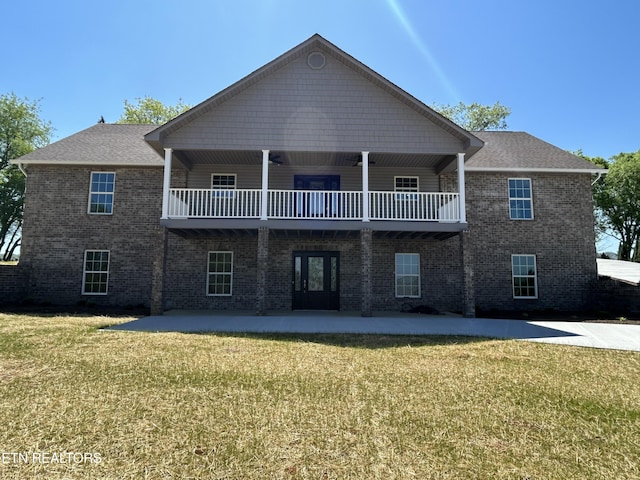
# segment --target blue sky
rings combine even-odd
[[[149,95],[171,105],[180,99],[194,106],[317,33],[427,104],[481,103],[490,104],[498,101],[512,109],[508,130],[526,131],[566,150],[582,149],[586,155],[606,157],[640,149],[640,36],[637,31],[640,3],[636,0],[616,0],[609,2],[566,0],[325,0],[316,3],[303,0],[186,0],[180,1],[112,0],[108,2],[25,0],[6,2],[2,8],[0,94],[11,92],[31,100],[40,99],[42,118],[53,122],[55,141],[92,125],[103,115],[107,122],[115,122],[123,113],[123,101]]]

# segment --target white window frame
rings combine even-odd
[[[207,257],[207,273],[206,296],[233,296],[233,251],[209,251]],[[230,254],[230,271],[211,271],[211,254]],[[220,276],[229,276],[229,293],[210,293],[210,288],[212,284],[211,279],[215,276]],[[225,285],[223,282],[218,285]]]
[[[83,269],[82,286],[82,295],[101,295],[103,296],[108,294],[109,287],[110,261],[110,250],[85,250],[84,255]],[[107,263],[106,270],[102,269],[97,270],[93,269],[91,270],[87,269],[88,255],[98,253],[107,254]],[[106,274],[106,280],[104,283],[105,292],[86,292],[87,285],[97,283],[99,284],[103,282],[87,282],[87,275]],[[91,261],[94,262],[93,258]]]
[[[512,283],[513,299],[538,299],[538,278],[537,259],[535,254],[512,254],[511,257]],[[520,278],[533,279],[534,296],[526,295],[516,295],[516,278]],[[527,273],[528,274],[517,273],[514,261],[515,257],[524,257],[533,259],[533,267],[534,271],[533,274]]]
[[[233,173],[211,173],[211,188],[213,192],[213,196],[219,198],[234,198],[237,185],[237,174]],[[214,185],[214,181],[215,177],[222,177],[233,178],[233,185]]]
[[[413,195],[413,193],[417,193],[420,191],[419,186],[419,176],[394,176],[394,191],[399,193],[395,194],[396,200],[417,200],[417,195]],[[417,186],[413,187],[398,186],[398,179],[406,179],[415,180]],[[400,192],[407,192],[403,193]]]
[[[93,215],[112,215],[114,208],[115,192],[116,172],[112,171],[92,171],[90,174],[90,178],[89,191],[87,213]],[[113,175],[113,191],[93,191],[93,182],[94,175],[99,175],[102,174]],[[92,198],[93,195],[105,195],[110,196],[110,200],[111,210],[110,212],[91,211],[92,203],[93,205]],[[103,205],[104,203],[95,203],[99,205]]]
[[[530,178],[509,178],[507,186],[508,190],[509,206],[509,216],[511,220],[523,220],[525,221],[534,219],[533,194],[533,186],[532,182]],[[526,181],[529,183],[529,187],[530,197],[511,197],[511,181]],[[531,216],[527,218],[521,217],[514,217],[514,211],[511,205],[512,201],[528,201],[530,206]]]
[[[420,254],[412,252],[401,252],[395,254],[394,264],[395,276],[395,298],[421,298],[421,273]],[[400,255],[409,255],[417,258],[417,273],[398,272],[398,259]],[[417,295],[411,295],[399,294],[399,287],[398,280],[402,277],[413,277],[417,278]]]

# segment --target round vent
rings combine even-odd
[[[319,52],[314,52],[308,55],[308,64],[310,68],[315,69],[321,69],[325,66],[326,62],[325,56]]]

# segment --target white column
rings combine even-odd
[[[362,151],[362,190],[363,200],[362,204],[363,208],[362,217],[363,215],[362,222],[369,222],[370,220],[369,192],[368,181],[369,152]]]
[[[263,154],[262,163],[262,181],[261,204],[261,220],[268,220],[267,214],[268,210],[267,208],[268,204],[268,177],[269,155],[270,150],[262,150]]]
[[[165,148],[164,175],[163,188],[162,211],[161,219],[168,219],[169,208],[170,192],[171,175],[172,165],[172,148]]]
[[[466,223],[466,211],[465,188],[464,161],[465,153],[458,153],[457,156],[458,183],[459,201],[459,207],[460,223]]]

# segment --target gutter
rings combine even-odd
[[[538,173],[578,173],[601,174],[608,173],[608,170],[593,168],[595,169],[587,168],[563,168],[517,167],[465,167],[465,172],[489,172],[493,173],[500,172],[520,172],[527,173],[525,172]]]

